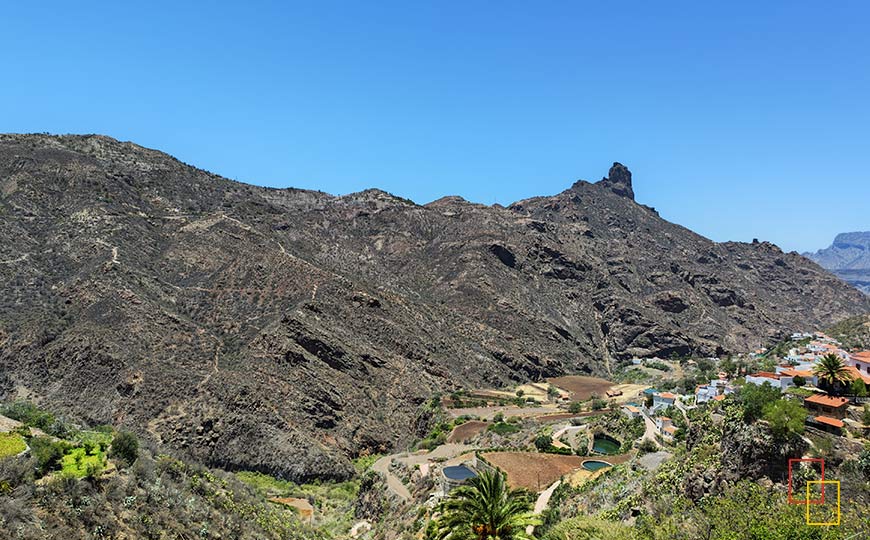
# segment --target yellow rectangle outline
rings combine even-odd
[[[835,484],[837,488],[837,514],[836,512],[837,518],[836,522],[810,522],[810,504],[806,504],[806,524],[812,526],[839,526],[841,518],[840,497],[840,480],[809,480],[806,485],[806,500],[810,502],[810,484],[819,484],[823,487],[824,484]]]

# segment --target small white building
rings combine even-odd
[[[696,387],[695,396],[695,403],[699,404],[708,402],[721,395],[727,395],[733,393],[734,389],[727,381],[720,378],[721,379],[711,380],[709,384]]]
[[[672,419],[665,417],[656,417],[656,425],[659,432],[664,440],[669,441],[673,441],[674,437],[676,433],[677,429],[673,424]]]
[[[661,392],[653,395],[653,400],[652,411],[654,412],[666,409],[674,404],[677,397],[675,394],[668,392]]]
[[[776,366],[776,372],[780,377],[780,385],[783,390],[788,387],[794,385],[793,381],[794,377],[800,376],[809,384],[816,386],[818,385],[818,378],[808,365],[809,369],[799,369],[793,366]]]
[[[641,410],[637,406],[631,405],[627,405],[622,408],[624,414],[631,419],[640,418],[642,415]]]
[[[782,386],[781,377],[779,374],[771,372],[758,372],[751,374],[746,374],[745,379],[746,383],[753,384],[760,386],[767,384],[782,391],[786,388]],[[791,383],[791,379],[787,382]]]
[[[870,374],[870,351],[864,351],[852,354],[851,354],[846,361],[846,365],[854,367],[862,374]]]

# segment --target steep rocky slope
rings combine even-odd
[[[870,295],[870,231],[865,232],[859,232],[841,233],[836,236],[832,245],[827,248],[819,250],[814,253],[806,253],[805,256],[813,260],[845,281],[866,293]]]
[[[560,195],[524,200],[507,207],[485,207],[452,196],[421,206],[374,189],[339,197],[311,191],[266,189],[237,183],[188,166],[160,152],[98,136],[0,135],[0,399],[31,396],[92,423],[123,424],[211,465],[261,470],[294,478],[349,476],[349,457],[362,450],[382,450],[407,443],[427,425],[423,402],[438,390],[577,372],[607,373],[632,354],[713,353],[750,347],[781,331],[826,325],[850,315],[870,311],[870,300],[796,253],[785,254],[769,243],[715,243],[661,219],[653,209],[634,203],[630,172],[617,163],[601,183],[578,182]]]

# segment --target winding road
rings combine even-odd
[[[390,464],[395,460],[411,467],[422,464],[435,459],[450,459],[475,449],[475,446],[453,443],[448,443],[438,447],[430,452],[420,453],[412,453],[404,452],[385,456],[379,459],[372,465],[372,469],[384,475],[389,490],[404,501],[410,500],[411,494],[406,485],[390,469]]]

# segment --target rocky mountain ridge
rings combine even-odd
[[[716,243],[660,218],[654,210],[634,202],[631,173],[617,162],[600,183],[578,182],[560,194],[490,208],[450,196],[422,206],[375,189],[338,197],[308,190],[263,188],[234,182],[184,164],[163,153],[100,136],[0,135],[0,374],[0,399],[33,398],[88,422],[120,424],[213,466],[258,470],[298,480],[349,477],[351,456],[404,446],[428,428],[426,402],[435,392],[576,372],[607,374],[633,355],[714,354],[751,348],[785,331],[825,326],[847,316],[870,311],[870,300],[796,253],[784,253],[771,243]]]
[[[870,295],[870,231],[842,233],[836,236],[831,246],[813,253],[803,254],[845,281],[866,293]]]

